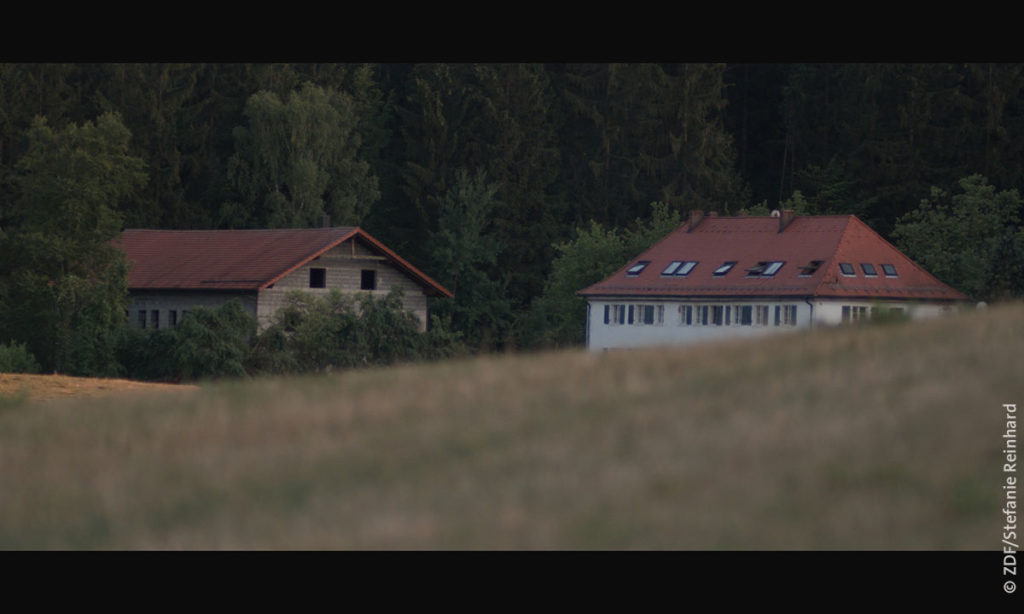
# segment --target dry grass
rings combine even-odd
[[[89,378],[60,375],[41,375],[0,373],[0,397],[15,398],[25,398],[33,400],[50,400],[64,398],[84,398],[142,392],[162,392],[193,389],[195,386],[157,383],[149,383],[120,379]]]
[[[1017,305],[932,322],[825,331],[709,347],[602,353],[569,352],[499,357],[346,373],[339,376],[224,384],[185,394],[23,404],[0,411],[0,548],[136,549],[377,548],[989,549],[998,547],[1003,419],[1002,404],[1024,399],[1018,359],[1024,346],[1024,307]]]

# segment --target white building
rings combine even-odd
[[[967,297],[932,276],[854,216],[797,216],[787,210],[776,216],[721,217],[694,211],[686,223],[606,279],[577,293],[587,300],[587,344],[592,350],[678,344],[731,337],[751,336],[817,326],[855,322],[883,311],[894,311],[915,318],[937,315],[967,301]]]

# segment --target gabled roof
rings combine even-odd
[[[128,277],[129,289],[262,290],[322,254],[348,240],[357,240],[374,252],[386,257],[388,261],[422,286],[428,295],[452,297],[452,293],[410,264],[359,227],[336,227],[332,228],[245,230],[162,230],[128,229],[113,243],[123,250],[131,266]]]
[[[853,215],[836,216],[797,216],[782,227],[779,217],[759,216],[727,217],[707,216],[693,225],[687,223],[632,260],[610,277],[579,292],[579,296],[706,297],[841,297],[868,299],[902,299],[948,301],[967,300],[966,296],[936,279]],[[698,261],[686,277],[661,275],[673,261]],[[783,262],[773,276],[748,276],[748,271],[769,262]],[[713,271],[725,262],[737,263],[725,275],[715,276]],[[854,276],[841,274],[840,263],[848,263],[854,267]],[[645,261],[650,263],[637,274],[626,274],[632,266]],[[821,262],[810,275],[801,275],[803,268],[815,261]],[[877,275],[866,276],[861,263],[873,265]],[[882,264],[895,266],[896,276],[886,276]]]

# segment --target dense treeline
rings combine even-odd
[[[44,368],[84,373],[123,371],[115,352],[124,263],[104,246],[122,227],[237,228],[317,225],[327,215],[333,225],[359,224],[457,294],[431,306],[443,328],[476,350],[579,343],[580,305],[572,287],[604,274],[688,209],[764,211],[787,205],[808,213],[854,213],[949,282],[980,300],[1020,294],[1024,255],[1019,194],[1024,178],[1024,66],[1017,64],[536,64],[0,64],[0,344],[25,344]],[[973,249],[971,274],[956,265],[955,249]],[[956,224],[982,210],[970,230]],[[951,248],[935,254],[936,240]]]

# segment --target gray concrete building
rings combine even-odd
[[[174,327],[190,309],[198,307],[214,308],[232,299],[238,299],[263,327],[269,324],[274,313],[284,304],[287,293],[294,290],[324,295],[334,289],[347,293],[367,292],[384,296],[395,286],[404,290],[404,308],[419,318],[421,330],[425,330],[428,316],[428,299],[432,297],[451,297],[452,293],[357,226],[328,228],[247,230],[162,230],[127,229],[114,243],[123,250],[130,265],[128,280],[130,299],[129,316],[132,322],[143,328]]]

